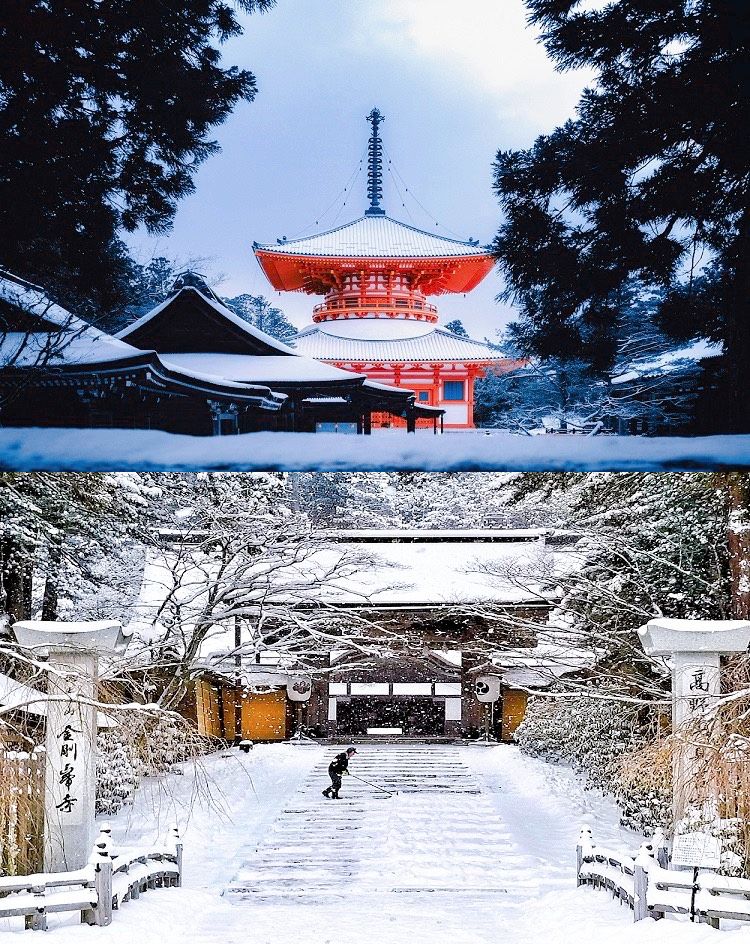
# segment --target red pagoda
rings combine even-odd
[[[321,234],[252,247],[261,267],[275,289],[325,296],[313,310],[313,325],[301,332],[296,341],[298,353],[366,376],[373,381],[414,391],[419,406],[441,408],[447,428],[464,429],[473,427],[474,382],[491,366],[507,370],[515,363],[485,344],[439,327],[437,308],[427,300],[428,296],[470,292],[494,267],[491,252],[474,241],[465,242],[431,234],[388,217],[382,207],[382,142],[379,131],[382,114],[375,108],[366,118],[371,124],[368,152],[368,208],[362,218]],[[397,422],[390,414],[373,415],[373,425],[387,426]]]

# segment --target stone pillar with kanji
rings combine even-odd
[[[698,749],[693,738],[685,737],[687,726],[705,716],[721,695],[721,656],[747,651],[750,640],[750,621],[738,620],[701,620],[656,618],[637,630],[646,655],[666,657],[671,661],[672,685],[672,727],[675,738],[675,748],[673,754],[673,809],[675,820],[679,819],[690,805],[704,805],[714,798],[701,795],[695,776],[698,757]]]
[[[45,747],[44,868],[45,872],[61,872],[82,868],[90,856],[95,833],[97,702],[98,665],[100,658],[123,651],[127,642],[117,621],[68,622],[50,621],[18,621],[13,628],[18,643],[35,657],[46,662],[48,680]]]

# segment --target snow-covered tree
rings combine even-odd
[[[468,338],[469,335],[460,319],[454,319],[446,324],[445,328],[458,336]]]
[[[231,298],[223,298],[224,303],[240,317],[262,331],[286,343],[292,343],[298,332],[297,328],[289,321],[282,310],[272,305],[269,300],[262,296],[255,296],[245,293]]]
[[[234,672],[238,665],[257,665],[269,652],[279,668],[287,671],[318,670],[333,649],[348,648],[370,653],[386,645],[386,638],[367,619],[337,611],[337,587],[350,587],[358,569],[369,561],[313,530],[307,517],[293,512],[288,487],[282,476],[273,474],[198,474],[168,494],[174,524],[160,527],[161,544],[150,549],[140,610],[138,640],[130,646],[128,668],[146,672],[158,694],[159,704],[168,709],[178,704],[199,671]]]
[[[475,384],[475,418],[478,425],[526,433],[545,429],[562,431],[600,428],[657,432],[683,432],[694,427],[698,401],[705,393],[704,358],[719,355],[720,347],[708,344],[701,338],[691,338],[678,345],[659,327],[657,311],[663,296],[633,284],[629,287],[618,315],[610,330],[613,352],[612,363],[605,370],[586,360],[570,355],[566,357],[527,357],[521,367],[509,372],[490,370]],[[513,323],[500,337],[503,350],[518,358],[523,358],[524,344],[520,326]]]
[[[315,528],[367,528],[394,527],[399,519],[394,505],[395,494],[389,473],[288,473],[290,499],[296,512],[306,515]]]
[[[133,581],[138,571],[124,562],[133,552],[133,536],[141,527],[151,499],[141,477],[136,474],[52,473],[0,473],[0,612],[8,619],[30,618],[34,613],[46,619],[57,619],[62,599],[75,601],[77,618],[85,618],[85,611],[106,615],[102,609],[104,598],[109,589],[119,598],[113,605],[122,607],[122,594],[127,599],[127,573]],[[90,599],[83,613],[79,605],[85,595]],[[113,566],[116,559],[122,566]]]

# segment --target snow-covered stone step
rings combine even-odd
[[[338,901],[356,896],[398,893],[403,895],[496,894],[527,900],[539,890],[536,881],[518,882],[518,871],[533,875],[534,860],[517,852],[477,779],[451,747],[416,748],[367,745],[351,760],[352,778],[345,778],[339,801],[324,800],[320,792],[329,782],[326,768],[338,750],[326,751],[256,849],[245,851],[245,861],[225,893],[234,901],[277,902],[299,897],[308,902]],[[392,798],[355,778],[359,776],[395,793]]]

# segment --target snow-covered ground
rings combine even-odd
[[[352,772],[401,790],[391,798],[352,778],[346,778],[339,802],[325,800],[319,793],[326,782],[325,769],[334,749],[317,746],[260,745],[249,756],[227,751],[206,759],[197,786],[190,775],[145,783],[134,806],[111,820],[116,845],[133,847],[155,840],[177,819],[185,842],[184,887],[153,890],[122,906],[108,929],[80,926],[69,916],[50,916],[50,936],[59,944],[78,944],[95,938],[105,944],[287,944],[291,941],[307,944],[495,944],[499,941],[527,944],[583,942],[594,944],[705,944],[724,932],[674,919],[633,923],[631,912],[612,901],[606,893],[575,887],[574,848],[580,825],[587,822],[602,845],[636,847],[639,838],[618,828],[615,804],[595,792],[586,791],[573,773],[521,755],[515,747],[361,746],[351,765]],[[23,934],[20,919],[5,919],[0,929]],[[729,931],[730,940],[750,941],[750,928]]]
[[[539,436],[528,437],[495,431],[448,432],[441,437],[422,429],[415,435],[407,435],[404,430],[377,430],[371,437],[332,434],[257,433],[217,438],[179,435],[157,431],[131,430],[36,429],[0,429],[0,469],[80,471],[125,470],[184,471],[193,469],[234,470],[370,471],[387,470],[466,471],[692,471],[700,469],[750,468],[750,435],[694,437]]]

